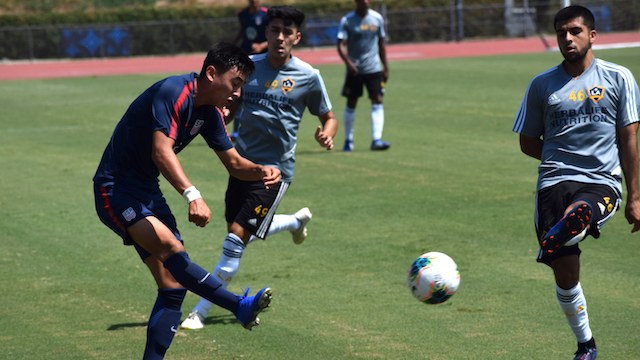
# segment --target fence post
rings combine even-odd
[[[463,0],[457,0],[457,23],[458,27],[457,40],[461,42],[464,38],[464,31],[463,10]]]
[[[33,39],[32,28],[30,25],[28,28],[28,40],[29,52],[30,60],[33,61],[35,60],[34,51],[34,46]]]
[[[169,25],[170,35],[170,53],[172,56],[175,55],[174,46],[174,24],[172,21]]]

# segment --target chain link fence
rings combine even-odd
[[[232,40],[240,27],[236,18],[223,19],[157,21],[130,23],[12,27],[0,27],[0,59],[8,60],[138,56],[159,55],[171,55],[183,53],[206,52],[213,43]],[[552,22],[555,14],[561,7],[560,1],[546,2],[510,1],[489,5],[462,5],[460,0],[451,0],[450,6],[425,8],[395,9],[378,8],[385,18],[389,44],[420,42],[449,41],[478,38],[527,37],[555,33]],[[598,32],[621,31],[634,31],[640,29],[640,0],[589,0],[580,3],[590,8],[596,17]],[[335,46],[339,22],[344,13],[319,15],[309,14],[304,25],[302,47]]]

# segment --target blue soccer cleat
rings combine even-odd
[[[595,346],[591,347],[589,346],[579,345],[577,350],[575,354],[574,360],[595,360],[598,352],[596,347]]]
[[[555,225],[551,229],[542,239],[541,246],[545,253],[552,254],[567,243],[570,240],[582,232],[592,220],[592,207],[588,204],[585,203],[577,206],[568,213]]]
[[[251,330],[253,326],[259,325],[259,320],[257,316],[262,310],[268,307],[272,298],[272,290],[268,287],[261,289],[255,296],[248,296],[250,288],[248,288],[240,298],[240,301],[236,317],[245,329]]]
[[[373,150],[386,150],[390,147],[390,143],[389,142],[385,142],[381,140],[374,140],[371,145],[370,149]]]
[[[353,141],[349,140],[346,140],[343,149],[343,151],[348,152],[352,151],[354,148],[354,146]]]

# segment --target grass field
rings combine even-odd
[[[531,77],[561,62],[559,52],[541,54],[393,62],[385,100],[385,139],[393,144],[389,152],[370,152],[369,101],[362,99],[357,112],[355,152],[340,152],[344,138],[341,128],[335,140],[339,151],[325,152],[312,139],[317,120],[307,113],[300,129],[295,180],[279,209],[288,214],[308,205],[314,214],[305,244],[294,246],[288,233],[248,246],[241,270],[229,289],[273,287],[273,306],[261,316],[262,325],[249,333],[237,324],[232,314],[217,308],[211,312],[204,330],[179,331],[165,359],[499,359],[570,359],[575,349],[575,340],[558,305],[551,271],[534,260],[537,250],[532,219],[537,162],[520,153],[517,137],[511,130],[515,114]],[[167,74],[152,75],[0,82],[0,131],[5,135],[0,147],[0,359],[138,359],[142,356],[148,316],[155,299],[155,283],[133,249],[122,246],[119,238],[99,222],[93,207],[92,176],[117,121],[138,93]],[[582,245],[582,283],[588,301],[591,324],[603,359],[640,359],[640,275],[636,261],[640,253],[640,235],[632,235],[621,212],[606,225],[599,240],[590,238]],[[203,194],[215,216],[205,230],[187,223],[185,201],[163,181],[162,186],[176,217],[192,260],[211,270],[220,256],[224,236],[223,199],[227,176],[221,164],[200,138],[179,155],[186,173]],[[414,300],[406,285],[406,273],[414,258],[427,251],[442,251],[456,259],[462,276],[459,290],[447,303],[430,307]],[[322,65],[321,69],[340,122],[345,101],[339,95],[344,67]],[[640,78],[640,48],[596,51],[597,56],[626,66]],[[183,319],[199,299],[189,293],[183,307]]]

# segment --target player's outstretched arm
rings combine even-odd
[[[318,117],[322,125],[317,128],[314,136],[316,140],[320,145],[328,150],[333,150],[333,138],[337,131],[338,127],[338,123],[333,114],[332,109],[330,111]]]
[[[176,141],[166,135],[163,131],[158,130],[153,133],[152,159],[162,174],[173,187],[189,201],[189,220],[198,226],[203,227],[209,223],[211,216],[210,210],[198,192],[186,176],[176,155],[172,149]]]
[[[630,232],[635,232],[640,230],[640,196],[638,186],[638,172],[639,168],[638,164],[639,158],[637,144],[637,135],[639,123],[633,123],[618,130],[620,162],[624,174],[627,191],[627,202],[625,208],[625,216],[629,224],[633,224],[633,228]]]
[[[275,184],[280,181],[281,177],[280,170],[275,168],[256,164],[240,156],[235,148],[224,151],[216,151],[216,153],[228,171],[229,174],[241,180],[250,181],[257,181],[262,180],[267,187]]]

